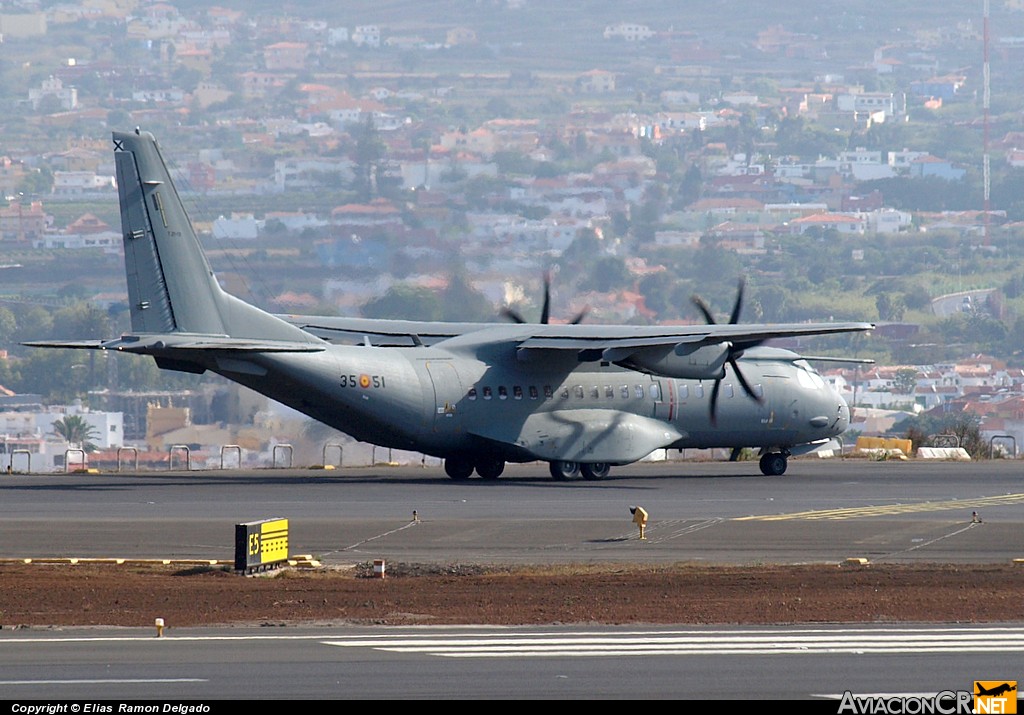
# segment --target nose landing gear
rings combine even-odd
[[[788,454],[784,452],[767,452],[760,457],[759,466],[762,473],[766,476],[780,476],[784,474],[788,466]]]

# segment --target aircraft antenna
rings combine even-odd
[[[990,165],[989,144],[990,100],[989,36],[989,10],[990,0],[983,0],[983,141],[983,222],[984,244],[987,248],[990,244]]]

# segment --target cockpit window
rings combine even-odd
[[[816,371],[806,360],[800,359],[793,362],[797,370],[797,376],[800,386],[809,389],[820,389],[824,387],[824,381]]]

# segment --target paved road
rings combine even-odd
[[[686,560],[736,564],[832,562],[863,557],[875,562],[939,561],[1001,562],[1024,557],[1024,463],[1017,461],[972,462],[884,462],[849,460],[793,460],[785,477],[762,477],[755,463],[694,463],[644,464],[618,468],[604,481],[553,482],[542,464],[514,466],[498,482],[453,482],[435,468],[384,467],[321,471],[204,472],[0,477],[0,558],[83,557],[233,559],[234,524],[275,517],[289,518],[292,554],[311,554],[325,563],[347,564],[368,561],[545,563],[619,561],[666,562]],[[640,541],[628,508],[642,505],[650,515],[646,541]]]

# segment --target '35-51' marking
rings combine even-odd
[[[385,379],[383,375],[354,374],[340,375],[340,387],[358,387],[366,389],[371,388],[386,388]]]

